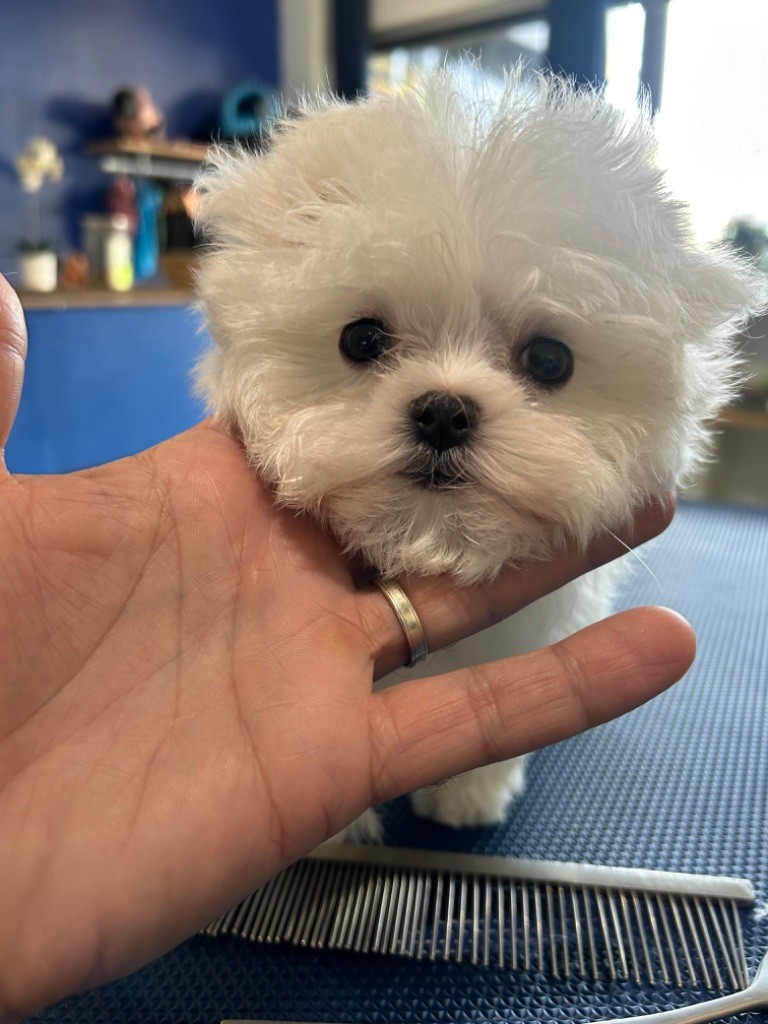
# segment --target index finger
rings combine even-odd
[[[18,297],[5,278],[0,275],[0,468],[5,469],[4,451],[18,408],[22,388],[24,365],[27,348],[27,337],[23,314]]]
[[[696,652],[695,637],[689,625],[675,613],[661,607],[629,610],[589,626],[555,645],[524,655],[397,686],[371,696],[374,802],[378,802],[485,764],[508,759],[559,741],[618,716],[651,699],[678,680],[690,666]]]

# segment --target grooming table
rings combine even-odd
[[[768,511],[684,502],[670,531],[642,551],[657,580],[638,565],[621,598],[620,605],[666,604],[689,618],[700,638],[697,664],[681,684],[634,713],[537,754],[530,767],[529,786],[502,827],[457,832],[412,817],[406,798],[394,802],[386,809],[387,842],[493,854],[737,875],[751,879],[758,893],[758,913],[749,917],[745,934],[751,973],[768,945],[768,917],[758,914],[768,895]],[[377,1024],[421,1024],[513,1020],[566,1022],[636,1014],[688,1003],[707,994],[695,989],[652,988],[625,981],[602,983],[451,963],[414,962],[395,957],[365,956],[256,945],[241,940],[196,937],[129,978],[63,1003],[31,1020],[59,1024],[213,1024],[223,1018],[261,1018]],[[755,1013],[739,1020],[765,1021],[767,1016]]]

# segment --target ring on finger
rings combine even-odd
[[[396,615],[404,633],[410,654],[406,667],[412,667],[425,660],[429,652],[425,634],[420,620],[417,613],[403,588],[397,583],[391,580],[379,579],[372,581],[387,599]]]

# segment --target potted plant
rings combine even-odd
[[[32,202],[34,222],[32,238],[21,240],[18,244],[20,255],[20,283],[22,288],[31,291],[46,292],[55,291],[57,284],[57,256],[52,244],[43,238],[40,199],[40,191],[46,181],[59,182],[63,174],[64,166],[55,144],[47,138],[34,138],[15,160],[15,165],[23,190],[34,197]]]

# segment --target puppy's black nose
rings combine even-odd
[[[477,403],[467,396],[459,396],[437,391],[424,393],[410,403],[409,411],[415,426],[416,437],[439,453],[464,444],[469,440],[479,420],[479,409]]]

